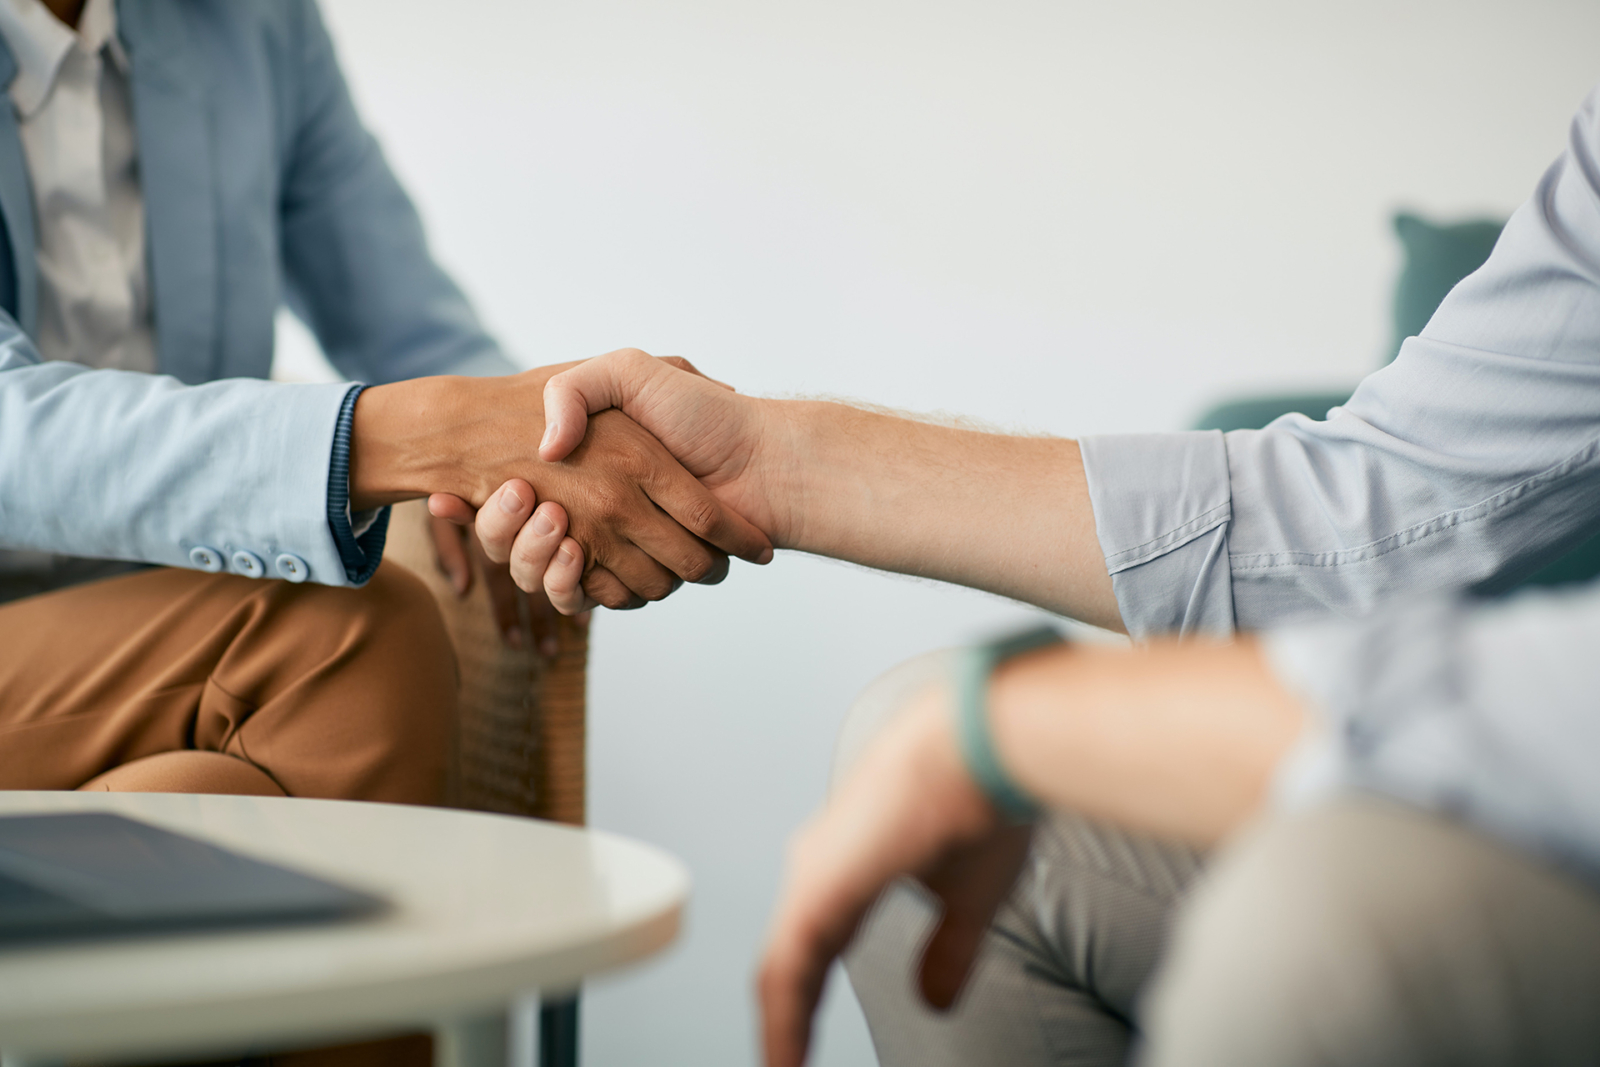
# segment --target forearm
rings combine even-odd
[[[1120,630],[1120,619],[1098,540],[1077,444],[1067,439],[992,434],[919,422],[829,402],[760,400],[764,441],[757,461],[766,488],[758,508],[769,512],[776,544],[897,572],[919,575],[996,592],[1102,626]]]
[[[1081,645],[1051,649],[1012,661],[995,673],[990,694],[990,723],[1000,760],[1022,789],[1048,807],[1074,811],[1128,828],[1203,845],[1215,842],[1262,807],[1277,767],[1304,727],[1305,715],[1298,702],[1271,674],[1253,639],[1230,642],[1164,642],[1143,650]]]

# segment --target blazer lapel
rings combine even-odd
[[[213,379],[220,373],[218,239],[214,160],[208,103],[200,74],[205,64],[194,51],[179,5],[165,0],[122,0],[118,5],[118,32],[129,59],[157,343],[160,370],[191,384]]]
[[[14,314],[21,329],[31,335],[35,329],[37,310],[37,270],[33,204],[25,157],[15,111],[8,99],[0,99],[0,215],[3,219],[9,241],[11,260],[10,268],[15,287],[16,308]],[[15,60],[4,38],[0,36],[0,95],[7,91],[17,72]]]

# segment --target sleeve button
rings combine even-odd
[[[222,555],[213,548],[201,545],[191,549],[189,553],[189,561],[199,570],[209,573],[218,573],[222,571],[224,566]]]
[[[265,566],[260,557],[246,550],[238,550],[231,557],[232,568],[235,572],[250,578],[261,578],[265,573]]]
[[[284,553],[277,556],[274,562],[275,570],[279,577],[296,584],[304,582],[309,578],[309,567],[301,557],[288,553]]]

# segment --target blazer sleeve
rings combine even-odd
[[[189,387],[171,377],[90,368],[65,362],[44,362],[13,320],[0,311],[0,546],[320,582],[332,585],[358,584],[364,575],[350,576],[329,522],[330,484],[330,459],[349,385],[286,385],[242,378]]]
[[[295,92],[298,119],[286,150],[280,208],[281,237],[289,303],[313,331],[331,362],[349,378],[378,384],[434,374],[499,375],[518,371],[484,329],[461,290],[431,257],[417,210],[389,167],[374,137],[360,122],[320,13],[312,0],[297,4]]]

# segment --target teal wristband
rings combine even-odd
[[[997,809],[1014,822],[1025,823],[1037,816],[1039,808],[1011,779],[1003,767],[995,750],[989,722],[988,695],[990,677],[997,666],[1014,657],[1065,640],[1062,634],[1052,626],[1039,626],[962,650],[954,666],[956,738],[966,767],[975,782]]]

